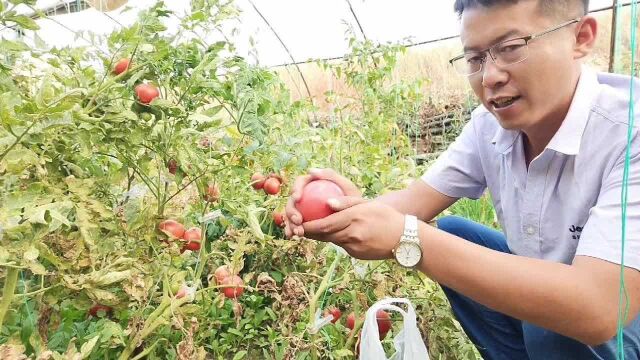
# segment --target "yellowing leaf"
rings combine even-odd
[[[33,261],[37,259],[39,255],[39,251],[33,246],[31,246],[24,252],[23,257],[24,259],[28,261]]]
[[[101,336],[97,335],[87,342],[82,345],[80,351],[82,358],[83,359],[84,359],[88,358],[100,337]]]
[[[37,262],[31,262],[27,264],[27,266],[31,271],[33,274],[40,275],[46,275],[48,274],[45,267],[39,263]]]
[[[263,212],[265,209],[257,208],[252,205],[247,210],[247,222],[253,234],[261,240],[264,240],[264,234],[261,229],[260,224],[257,217],[258,213]]]
[[[91,280],[95,285],[99,286],[103,286],[112,284],[118,282],[120,282],[131,277],[132,271],[130,270],[126,270],[124,271],[117,271],[109,272],[105,274],[101,274]]]

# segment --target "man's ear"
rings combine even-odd
[[[591,16],[584,16],[580,22],[578,23],[575,35],[574,54],[574,59],[580,59],[590,54],[595,44],[597,35],[598,25],[597,20]]]

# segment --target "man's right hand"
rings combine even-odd
[[[303,188],[310,182],[314,180],[322,179],[331,181],[337,184],[342,190],[346,196],[352,196],[361,197],[361,191],[348,179],[340,175],[332,169],[311,169],[307,175],[297,177],[292,188],[292,192],[288,200],[285,211],[286,212],[285,225],[285,237],[290,238],[295,235],[300,237],[304,236],[304,230],[302,226],[302,216],[296,208],[295,203],[301,198]]]

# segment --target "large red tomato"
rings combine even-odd
[[[169,236],[175,238],[182,238],[185,232],[184,226],[180,223],[174,220],[169,219],[164,221],[159,224],[159,229]]]
[[[275,211],[272,213],[272,217],[275,224],[279,227],[283,227],[285,224],[284,225],[285,219],[284,221],[285,214],[282,212]]]
[[[327,199],[344,196],[344,193],[338,185],[331,181],[322,179],[312,181],[306,185],[303,189],[302,195],[298,202],[296,202],[296,207],[303,217],[303,222],[320,219],[330,215],[334,212],[327,203]]]
[[[148,104],[152,102],[156,98],[160,95],[159,90],[155,86],[148,84],[140,84],[135,87],[135,91],[138,98],[140,102],[144,104]]]
[[[251,183],[253,188],[257,190],[262,189],[265,181],[266,179],[261,173],[257,172],[251,176]]]
[[[224,279],[232,275],[230,267],[227,265],[221,265],[215,270],[214,275],[216,279],[217,284],[221,284]]]
[[[356,320],[355,314],[356,313],[352,312],[347,316],[346,323],[346,327],[352,330],[354,329]]]
[[[332,307],[326,310],[325,310],[324,314],[325,316],[329,314],[330,314],[333,316],[333,320],[330,321],[335,324],[340,318],[342,313],[341,314],[341,310],[336,307]]]
[[[193,227],[185,231],[182,238],[187,242],[183,247],[181,252],[188,250],[195,251],[199,250],[201,247],[200,241],[202,240],[202,233],[201,228],[197,227]]]
[[[392,326],[392,322],[390,318],[390,316],[386,311],[382,310],[378,310],[376,314],[377,323],[380,337],[382,339],[384,339],[386,335],[391,328]]]
[[[268,194],[271,195],[275,195],[279,193],[281,184],[279,180],[277,178],[273,177],[265,180],[265,182],[263,186],[263,190]]]
[[[114,67],[113,72],[115,75],[119,75],[127,70],[130,66],[130,59],[124,58],[120,60],[119,60]]]
[[[221,289],[225,297],[230,298],[238,298],[243,294],[244,290],[243,285],[244,287],[244,282],[239,276],[235,275],[231,275],[222,280],[221,285],[232,286],[230,287],[225,287]]]

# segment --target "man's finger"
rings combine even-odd
[[[337,184],[343,191],[347,196],[360,196],[361,192],[350,180],[342,176],[332,169],[320,169],[314,168],[309,170],[310,177],[314,180],[322,179],[331,181]]]
[[[290,198],[292,198],[294,202],[299,200],[301,198],[303,189],[309,182],[313,180],[312,176],[308,175],[302,175],[304,176],[299,176],[297,177],[291,190],[291,193]]]
[[[334,233],[344,229],[349,226],[350,218],[339,213],[337,213],[321,219],[306,222],[301,225],[303,229],[305,234],[309,237],[314,238],[313,235],[324,235]]]
[[[353,196],[344,196],[340,197],[328,199],[327,203],[331,208],[332,210],[337,211],[341,211],[352,207],[370,201],[361,197]]]
[[[292,227],[296,227],[294,226],[299,225],[302,223],[302,217],[301,215],[295,206],[295,202],[293,198],[294,197],[290,197],[287,202],[286,206],[285,207],[285,214],[287,219],[292,223]]]

